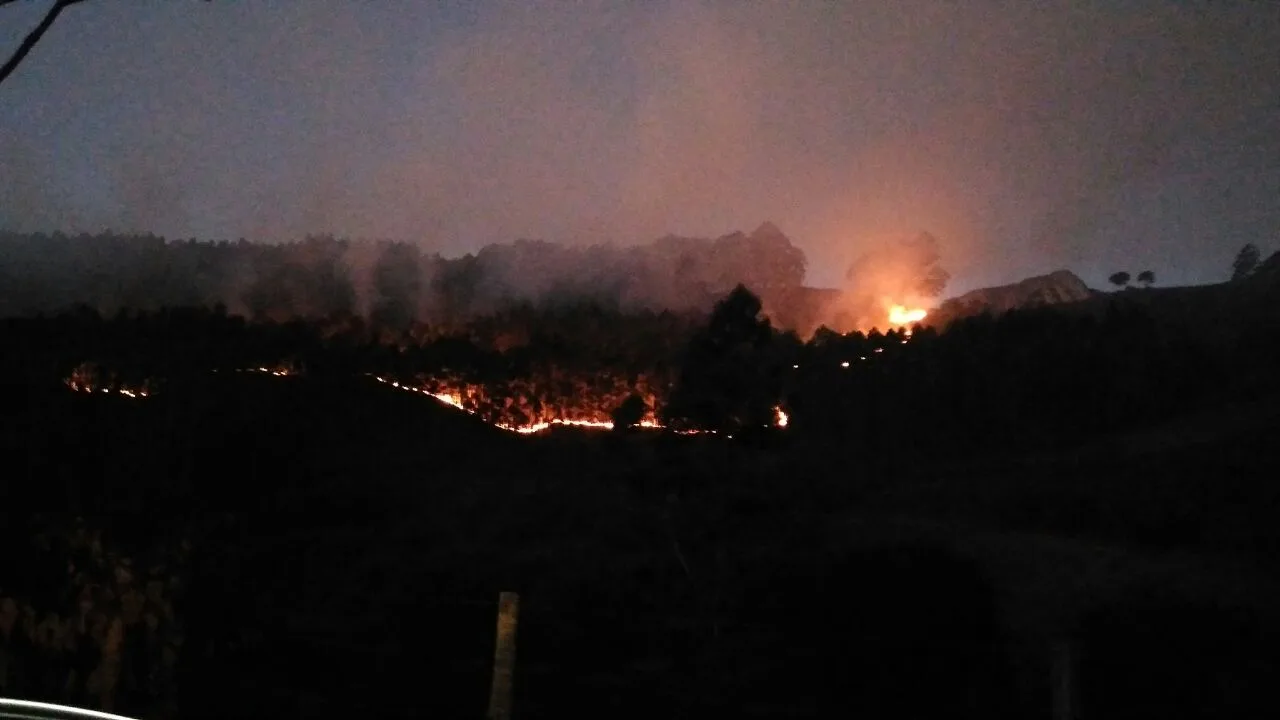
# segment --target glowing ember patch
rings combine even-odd
[[[438,393],[434,394],[428,393],[432,397],[441,402],[461,410],[465,410],[462,403],[462,399],[460,395],[455,393]],[[391,385],[396,388],[401,388],[398,382]]]
[[[523,424],[514,424],[484,415],[476,409],[477,395],[475,386],[466,386],[459,390],[448,389],[434,392],[426,387],[416,387],[376,375],[368,375],[379,382],[399,390],[427,396],[440,403],[484,419],[490,425],[506,431],[522,434],[536,434],[556,426],[598,430],[611,430],[615,426],[611,420],[588,417],[554,417],[541,419]],[[130,387],[112,384],[100,385],[95,382],[96,373],[92,368],[81,367],[64,381],[69,389],[76,392],[112,394],[130,398],[147,398],[154,393],[153,381],[148,380],[142,386]],[[234,370],[240,373],[259,373],[277,377],[287,377],[298,373],[290,368],[249,368]],[[649,430],[669,430],[651,415],[640,420],[636,427]],[[786,428],[789,423],[789,415],[779,407],[775,407],[773,427]],[[714,430],[669,428],[673,432],[683,435],[719,434]],[[849,362],[842,364],[848,368]]]
[[[133,398],[146,398],[150,392],[151,381],[146,381],[140,386],[132,386],[118,381],[113,373],[103,373],[94,363],[85,362],[73,369],[70,375],[62,381],[71,391],[92,394],[98,393]]]
[[[118,381],[113,373],[102,372],[92,363],[81,363],[63,383],[72,391],[93,394],[97,393],[139,399],[151,397],[158,390],[155,379],[146,379],[139,385],[131,385]],[[257,367],[234,369],[238,373],[258,373],[270,375],[274,377],[286,377],[295,375],[299,372],[289,366],[272,368]],[[219,369],[212,369],[211,372],[217,373]]]
[[[273,368],[261,367],[242,369],[238,369],[234,372],[245,373],[254,373],[265,374],[277,377],[286,377],[298,374],[298,371],[290,367],[282,367]]]
[[[614,422],[607,420],[564,418],[554,418],[518,425],[492,420],[486,420],[491,426],[507,431],[526,435],[540,433],[557,426],[597,430],[613,430]],[[464,404],[462,391],[432,392],[425,388],[417,388],[379,376],[371,376],[377,381],[397,389],[427,396],[439,402],[477,417],[482,417],[479,413]],[[636,427],[649,430],[663,430],[668,429],[650,416],[641,420]],[[788,416],[780,407],[775,409],[774,427],[785,428],[790,420]],[[714,430],[688,429],[672,430],[678,434],[684,435],[717,434]]]
[[[927,310],[920,308],[909,309],[901,305],[893,305],[889,310],[889,323],[894,327],[907,326],[922,321],[927,315]]]

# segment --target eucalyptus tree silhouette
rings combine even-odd
[[[678,382],[663,410],[665,424],[677,428],[693,428],[731,431],[741,428],[771,427],[781,387],[779,344],[768,319],[761,317],[762,302],[742,285],[738,286],[716,305],[706,326],[695,334],[687,349]]]

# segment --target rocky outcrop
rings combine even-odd
[[[944,322],[985,312],[1000,314],[1014,309],[1077,302],[1091,298],[1095,293],[1077,276],[1068,270],[1060,270],[1045,275],[1028,278],[1014,284],[978,289],[945,301],[933,315],[937,320]]]

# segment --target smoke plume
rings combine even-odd
[[[521,306],[543,307],[587,302],[621,311],[703,312],[738,283],[784,304],[804,290],[805,256],[776,226],[766,222],[750,234],[737,232],[712,239],[666,237],[640,246],[597,245],[582,247],[528,240],[484,247],[479,253],[449,260],[408,243],[355,241],[320,235],[285,244],[182,241],[167,242],[157,236],[0,234],[0,316],[55,312],[77,305],[87,305],[105,313],[192,305],[223,306],[233,313],[263,320],[362,318],[380,327],[403,331],[417,324],[456,328],[477,317],[499,313]]]
[[[644,244],[671,233],[705,238],[766,216],[786,227],[808,259],[808,285],[838,287],[850,262],[887,238],[927,228],[947,243],[947,264],[960,291],[1066,267],[1097,285],[1119,267],[1144,267],[1171,284],[1221,279],[1234,249],[1250,241],[1269,248],[1280,221],[1280,6],[1274,3],[1140,2],[1109,3],[905,0],[891,3],[587,2],[364,3],[313,0],[303,3],[80,3],[68,11],[0,92],[0,227],[27,232],[154,232],[169,237],[240,238],[275,244],[316,233],[411,242],[425,254],[456,258],[523,237],[577,246]],[[41,8],[34,1],[4,7],[5,40],[14,42]],[[360,304],[377,304],[376,278],[369,268],[355,284]],[[502,270],[519,295],[527,278]]]

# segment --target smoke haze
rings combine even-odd
[[[1097,286],[1115,269],[1154,269],[1163,283],[1222,280],[1235,249],[1247,241],[1273,250],[1280,217],[1280,13],[1275,3],[911,1],[880,3],[595,2],[367,3],[314,0],[304,3],[86,2],[69,9],[0,93],[0,225],[16,231],[141,231],[169,236],[287,241],[312,233],[405,240],[450,257],[526,237],[578,244],[644,242],[670,234],[711,237],[771,219],[808,255],[808,283],[837,287],[851,261],[890,238],[926,230],[936,237],[955,292],[1067,266]],[[0,41],[12,48],[48,4],[30,1],[0,9]],[[355,283],[358,305],[376,306],[372,280]],[[377,272],[368,259],[349,258],[370,279]]]
[[[593,305],[598,309],[701,314],[741,282],[769,301],[772,316],[786,327],[811,330],[830,316],[813,291],[804,288],[805,257],[775,225],[765,223],[749,234],[738,232],[713,239],[667,237],[636,246],[598,245],[578,247],[528,240],[486,246],[476,253],[449,260],[409,243],[356,241],[316,236],[289,243],[167,241],[157,236],[108,234],[78,236],[0,233],[0,318],[59,312],[85,305],[107,315],[118,311],[222,305],[234,315],[279,321],[301,318],[345,325],[356,318],[395,334],[415,329],[458,330],[479,318],[514,311]]]

